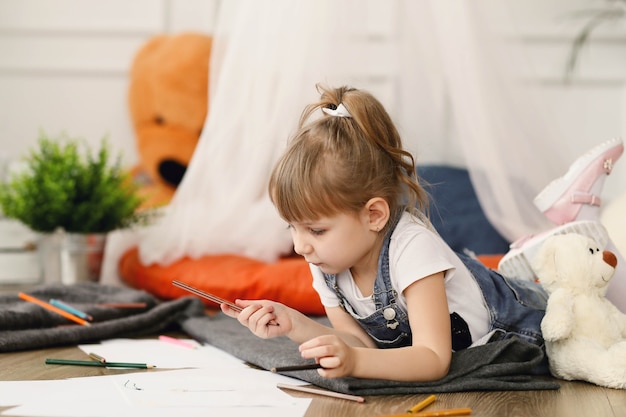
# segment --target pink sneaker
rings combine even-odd
[[[534,198],[534,204],[549,220],[558,225],[578,220],[595,220],[599,218],[598,208],[601,203],[600,195],[606,176],[610,174],[614,165],[624,151],[623,141],[619,138],[615,138],[598,145],[577,159],[569,168],[565,175],[551,182]]]
[[[596,241],[600,249],[605,249],[609,242],[609,237],[607,232],[603,225],[597,221],[583,220],[585,221],[574,221],[547,231],[537,235],[533,235],[522,238],[514,242],[510,246],[510,250],[500,261],[498,265],[498,272],[507,277],[527,280],[536,282],[536,275],[532,267],[532,262],[543,242],[549,237],[553,235],[571,233],[577,233],[593,239]]]

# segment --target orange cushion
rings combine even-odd
[[[171,284],[172,280],[179,280],[199,289],[216,295],[227,300],[244,299],[269,299],[277,301],[310,315],[324,315],[325,312],[318,295],[312,287],[312,279],[308,264],[302,257],[283,258],[274,263],[267,263],[242,256],[229,254],[204,256],[198,259],[184,258],[167,266],[140,264],[138,250],[135,246],[123,254],[119,263],[120,276],[131,287],[142,289],[166,301],[191,294]],[[215,304],[206,300],[207,307],[217,308]]]
[[[487,267],[496,270],[500,261],[503,257],[505,255],[499,254],[493,254],[489,255],[478,255],[477,258],[482,263]]]
[[[220,255],[209,255],[196,259],[184,258],[167,266],[154,265],[144,266],[139,259],[138,249],[134,247],[124,253],[119,262],[120,275],[125,282],[132,287],[145,290],[161,299],[168,300],[191,294],[171,284],[173,280],[179,280],[199,289],[216,295],[227,300],[244,299],[269,299],[277,301],[310,315],[325,315],[324,309],[312,285],[312,279],[307,261],[300,257],[283,258],[274,263],[267,263],[242,256],[230,254]],[[495,269],[502,255],[481,255],[477,258],[487,266]],[[218,308],[214,303],[204,300],[207,307]]]

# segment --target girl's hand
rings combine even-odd
[[[271,338],[286,335],[291,331],[293,324],[289,308],[279,303],[267,300],[236,300],[234,303],[243,309],[239,312],[236,311],[224,304],[220,305],[222,311],[227,315],[235,318],[257,336],[263,338]]]
[[[303,343],[299,346],[299,350],[303,358],[314,358],[323,368],[317,370],[320,375],[327,378],[335,378],[349,376],[353,374],[356,364],[355,349],[346,344],[341,338],[335,335],[324,335],[315,338]]]

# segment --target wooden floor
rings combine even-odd
[[[428,407],[429,411],[446,408],[471,407],[473,416],[480,417],[530,416],[547,417],[581,417],[585,416],[602,417],[614,416],[626,417],[626,391],[603,388],[588,383],[560,381],[562,387],[558,390],[536,391],[473,392],[438,394],[436,402]],[[64,366],[51,367],[44,364],[44,358],[49,357],[72,359],[85,359],[84,353],[76,347],[65,347],[0,354],[0,380],[46,380],[72,377],[104,375],[127,372],[134,372],[138,370],[112,370],[101,368],[88,368]],[[365,403],[361,404],[345,400],[294,393],[293,396],[310,396],[314,398],[305,417],[374,417],[401,413],[426,397],[426,395],[408,395],[368,396]],[[156,370],[146,370],[146,372],[159,372]],[[0,412],[6,409],[0,408]]]

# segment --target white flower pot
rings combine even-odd
[[[81,282],[98,282],[100,278],[101,267],[106,243],[106,234],[88,234],[68,233],[61,230],[53,233],[40,235],[38,246],[45,283],[61,283],[69,285]]]

